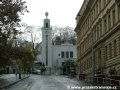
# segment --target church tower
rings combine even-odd
[[[51,70],[52,66],[52,52],[51,54],[52,50],[52,29],[50,25],[50,19],[48,19],[48,12],[46,12],[45,15],[46,17],[43,22],[42,33],[42,58],[43,60],[42,61],[44,62],[45,66]]]

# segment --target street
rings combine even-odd
[[[77,86],[81,84],[76,80],[68,78],[64,76],[48,76],[34,75],[30,75],[32,76],[28,78],[24,80],[23,80],[16,84],[6,89],[7,90],[70,90],[66,87],[71,86],[75,86],[76,85]]]
[[[96,86],[97,88],[99,86],[95,85],[89,83],[89,84],[82,81],[79,81],[74,78],[70,78],[67,76],[60,76],[50,75],[52,76],[47,75],[41,76],[43,75],[31,75],[30,77],[23,80],[5,89],[2,90],[118,90],[119,90],[119,88],[109,89],[107,87],[103,86],[101,86],[106,88],[102,89],[104,88],[98,89],[98,88],[96,89]],[[94,89],[90,87],[95,87]],[[84,88],[87,87],[89,88]]]
[[[120,90],[120,0],[0,0],[0,90]]]

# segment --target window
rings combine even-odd
[[[78,55],[81,55],[81,46],[79,46],[79,51],[78,49],[79,53]]]
[[[65,64],[65,62],[62,62],[62,66],[66,65]]]
[[[95,40],[97,40],[97,28],[96,26],[95,35]]]
[[[86,59],[86,69],[88,69],[88,59]]]
[[[60,54],[57,55],[60,56]]]
[[[106,0],[103,0],[104,8],[106,5]]]
[[[97,16],[99,11],[98,10],[98,3],[96,6],[96,14]]]
[[[108,26],[110,29],[111,25],[111,15],[109,13],[108,18]]]
[[[93,20],[94,20],[96,16],[95,13],[95,8],[93,12],[94,13],[93,17],[94,16]]]
[[[101,62],[101,49],[99,49],[98,54],[98,61],[100,62],[99,65]]]
[[[104,33],[106,33],[107,29],[107,22],[105,17],[104,22]]]
[[[115,8],[112,12],[112,13],[113,25],[115,24]]]
[[[91,67],[93,67],[93,62],[92,55],[90,59],[91,59]]]
[[[109,47],[109,57],[111,60],[112,56],[112,46],[110,42]]]
[[[93,22],[94,18],[94,11],[92,11],[91,16],[91,24]]]
[[[69,58],[69,52],[67,50],[66,54],[66,58]]]
[[[48,23],[46,23],[46,28],[48,28]]]
[[[88,58],[88,70],[90,67],[90,58]]]
[[[101,0],[99,0],[99,12],[101,9]]]
[[[97,40],[99,38],[100,34],[99,27],[97,27]]]
[[[96,30],[94,28],[93,35],[93,39],[92,37],[93,41],[96,41]]]
[[[110,1],[112,0],[108,0],[108,4]]]
[[[117,52],[116,45],[116,40],[114,40],[114,56],[117,56]]]
[[[90,18],[88,18],[88,29],[90,26]]]
[[[46,40],[48,40],[48,35],[46,35]]]
[[[102,36],[102,24],[100,24],[100,36]]]
[[[90,12],[90,22],[89,20],[90,24],[91,26],[92,21],[92,17]]]
[[[108,57],[107,52],[107,46],[105,46],[105,59],[107,60]]]
[[[85,60],[83,63],[83,70],[85,70]]]
[[[118,18],[120,21],[120,3],[118,6]]]
[[[92,56],[90,56],[90,67],[94,66],[92,64],[92,59],[93,61]]]
[[[83,63],[80,64],[81,70],[82,72],[83,69]]]
[[[119,38],[119,55],[120,53],[120,36]]]
[[[61,53],[61,58],[64,58],[65,56],[63,50]]]
[[[73,58],[73,51],[71,51],[70,54],[70,58]]]
[[[90,67],[90,61],[88,57],[88,70]]]

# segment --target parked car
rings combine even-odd
[[[41,70],[36,69],[32,71],[32,74],[40,74],[41,72]]]

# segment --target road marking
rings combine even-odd
[[[32,80],[31,82],[29,82],[27,86],[27,90],[30,90],[33,85],[33,84]]]

